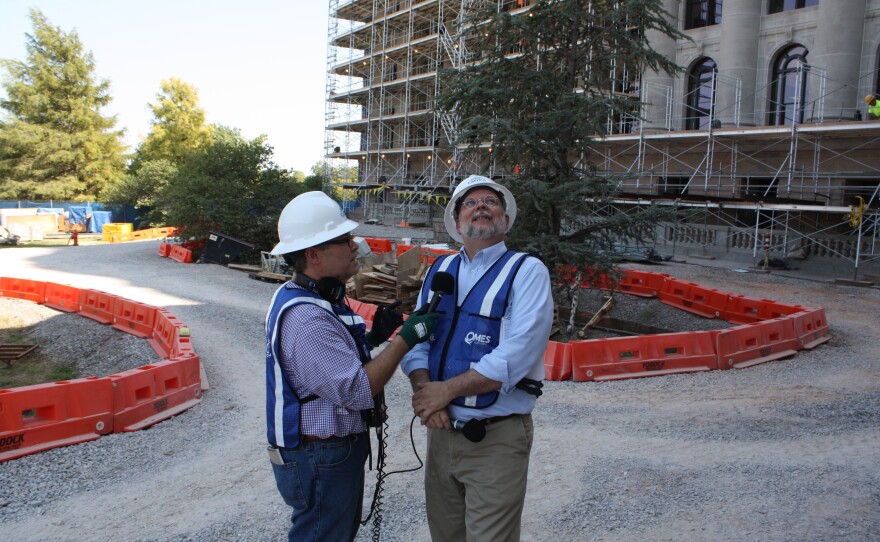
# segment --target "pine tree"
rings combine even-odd
[[[496,2],[485,2],[460,25],[467,57],[461,68],[444,70],[437,109],[457,119],[459,152],[467,144],[464,160],[476,163],[488,174],[491,167],[515,193],[519,210],[508,244],[522,250],[540,252],[556,281],[576,283],[588,272],[612,272],[616,243],[647,240],[661,214],[655,209],[634,213],[606,212],[620,180],[601,173],[592,161],[593,142],[607,133],[608,119],[639,113],[637,104],[619,90],[622,65],[632,70],[677,71],[677,66],[651,49],[645,36],[649,30],[670,35],[681,35],[667,21],[672,20],[657,0],[543,0],[533,3],[527,12],[509,13],[498,9]]]
[[[52,25],[38,9],[31,9],[30,14],[34,34],[26,34],[26,61],[2,60],[9,75],[3,83],[7,96],[0,104],[8,115],[0,124],[0,198],[13,199],[95,201],[104,186],[122,176],[124,169],[122,131],[115,131],[116,118],[102,115],[101,110],[110,103],[109,82],[95,77],[95,61],[91,52],[86,52],[76,32],[67,33]]]

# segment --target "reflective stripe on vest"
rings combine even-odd
[[[267,439],[269,444],[280,447],[291,448],[299,445],[300,429],[300,410],[301,400],[296,394],[283,371],[280,354],[280,337],[281,321],[284,313],[299,303],[310,303],[320,307],[337,317],[349,330],[357,343],[360,336],[364,341],[366,326],[363,318],[350,310],[347,306],[339,307],[343,312],[337,315],[333,305],[310,290],[294,288],[288,283],[276,290],[266,317],[265,325],[267,341],[266,352],[266,393]]]

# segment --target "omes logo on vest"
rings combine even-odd
[[[491,343],[491,336],[489,335],[481,334],[471,331],[466,336],[464,340],[469,346],[475,343],[482,345],[487,345]]]

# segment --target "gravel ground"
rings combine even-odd
[[[552,541],[876,540],[880,525],[880,330],[877,325],[880,291],[774,274],[736,272],[720,261],[710,266],[676,263],[659,266],[634,266],[736,293],[826,309],[834,339],[816,349],[752,368],[599,383],[549,382],[535,412],[536,431],[523,524],[523,540]],[[1,274],[98,289],[168,309],[188,326],[212,387],[197,407],[144,431],[121,434],[0,463],[0,522],[5,540],[94,540],[151,541],[284,540],[289,513],[276,491],[263,445],[263,315],[275,285],[248,279],[245,274],[214,265],[184,265],[156,256],[157,241],[112,245],[0,250]],[[0,298],[0,309],[32,321],[56,354],[75,357],[85,374],[111,374],[155,359],[147,343],[77,315],[61,314],[33,304]],[[427,541],[421,471],[392,475],[386,480],[381,541]],[[410,437],[409,385],[401,374],[389,383],[388,471],[418,467]],[[611,315],[676,330],[720,325],[658,304],[619,295]],[[416,450],[424,451],[425,431],[417,423],[411,432]],[[364,528],[357,540],[371,540],[370,528]]]

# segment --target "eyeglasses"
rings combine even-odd
[[[350,234],[345,234],[345,235],[326,241],[322,245],[340,244],[341,245],[345,244],[346,245],[350,245],[354,237]]]
[[[469,198],[463,201],[462,204],[463,207],[469,209],[473,209],[481,202],[489,207],[496,207],[500,205],[500,199],[495,196],[490,195],[483,198]]]

